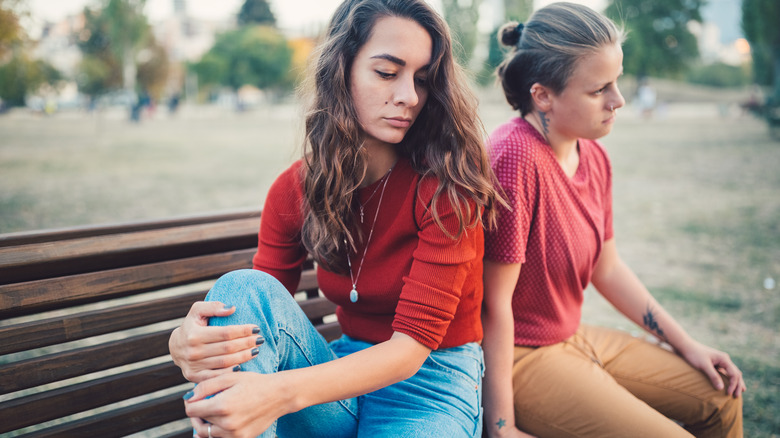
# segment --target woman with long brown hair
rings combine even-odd
[[[496,198],[474,99],[453,59],[449,31],[443,20],[422,0],[346,0],[335,12],[310,77],[305,156],[277,178],[266,198],[253,270],[233,272],[219,279],[204,302],[194,304],[184,323],[171,336],[169,350],[186,377],[198,386],[185,396],[186,409],[198,436],[356,436],[478,436],[481,432],[481,327],[483,220],[490,220]],[[327,345],[292,300],[307,252],[317,261],[318,283],[325,296],[338,305],[337,314],[344,336]]]

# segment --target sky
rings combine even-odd
[[[342,0],[270,0],[271,6],[281,28],[298,29],[314,25],[325,24],[335,9]],[[721,39],[724,44],[742,36],[738,21],[741,14],[741,0],[709,0],[702,12],[705,20],[716,23],[721,28]],[[86,5],[96,2],[98,0],[28,0],[33,17],[33,26],[38,27],[45,21],[58,21],[68,15],[76,14]],[[244,0],[187,0],[188,13],[199,18],[227,18],[238,11]],[[171,14],[173,0],[146,0],[146,12],[151,21],[159,20]],[[600,11],[606,7],[607,0],[572,0]],[[539,8],[557,0],[535,0],[535,8]],[[430,0],[434,7],[439,8],[440,0]]]
[[[291,28],[298,28],[312,24],[326,22],[341,0],[270,0],[271,6],[280,27]],[[95,2],[95,0],[28,0],[35,21],[58,21],[66,16],[78,13],[84,6]],[[188,11],[192,16],[200,18],[225,18],[236,13],[239,9],[244,0],[188,0],[187,5]],[[171,13],[173,0],[146,0],[146,12],[151,21],[163,18]],[[599,10],[603,8],[607,0],[574,0]],[[536,7],[540,7],[555,0],[536,0]],[[438,1],[432,0],[431,3],[438,8]]]

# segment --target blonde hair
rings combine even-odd
[[[516,22],[511,22],[504,25],[499,32],[498,38],[501,43],[512,48],[507,57],[497,69],[497,76],[509,104],[524,116],[534,108],[529,90],[535,82],[547,87],[557,94],[564,90],[571,75],[580,59],[609,44],[623,44],[626,32],[605,16],[583,5],[565,2],[551,4],[536,11],[524,25]]]

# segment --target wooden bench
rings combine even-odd
[[[194,301],[202,300],[213,281],[227,271],[250,267],[257,242],[260,211],[252,211],[107,226],[95,226],[49,231],[0,235],[0,435],[35,437],[117,437],[142,432],[142,436],[167,437],[192,437],[192,432],[183,407],[182,395],[191,388],[168,355],[167,339]],[[333,313],[336,307],[319,294],[312,263],[307,265],[295,298],[326,339],[332,340],[341,334]]]

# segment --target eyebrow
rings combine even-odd
[[[404,60],[389,54],[383,53],[385,54],[381,54],[377,55],[371,57],[371,59],[384,59],[398,65],[402,66],[406,66],[406,61],[404,61]]]

